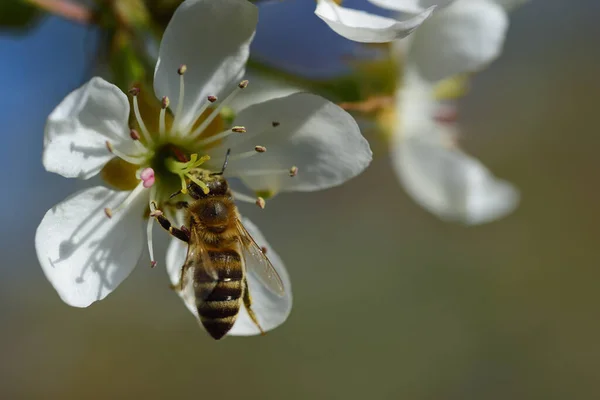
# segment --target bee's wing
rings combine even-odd
[[[237,228],[241,243],[242,253],[247,273],[251,276],[255,276],[261,284],[274,294],[280,297],[285,296],[285,290],[283,281],[263,250],[256,242],[240,220],[236,219]]]
[[[283,323],[288,318],[293,303],[291,282],[285,266],[275,250],[271,247],[257,227],[248,219],[242,217],[243,225],[249,235],[257,245],[255,249],[263,245],[267,250],[266,254],[272,266],[277,273],[278,278],[282,283],[275,284],[276,288],[284,287],[284,295],[280,296],[281,290],[272,288],[273,284],[264,284],[265,276],[259,272],[262,268],[255,268],[262,264],[261,257],[246,255],[241,251],[243,256],[247,257],[246,264],[250,264],[246,270],[247,283],[251,300],[251,308],[254,312],[263,331],[270,331]],[[229,335],[240,336],[257,335],[261,333],[250,317],[245,307],[241,307],[238,317]],[[258,265],[254,264],[258,258]]]

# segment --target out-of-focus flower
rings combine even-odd
[[[440,218],[470,224],[479,224],[501,218],[515,209],[519,201],[519,193],[511,184],[496,178],[479,161],[463,152],[458,146],[455,124],[455,109],[450,105],[440,101],[440,87],[452,87],[451,96],[461,95],[460,75],[478,70],[493,60],[500,54],[508,25],[508,17],[504,8],[499,2],[488,0],[459,0],[434,15],[417,31],[406,45],[404,86],[397,94],[397,119],[392,148],[393,165],[401,183],[412,198],[422,206]]]
[[[181,216],[168,197],[179,189],[185,194],[188,181],[203,185],[192,172],[200,169],[207,172],[221,170],[227,151],[231,150],[226,176],[238,178],[254,191],[264,196],[283,191],[312,191],[338,185],[362,172],[372,158],[369,147],[351,116],[332,103],[316,95],[275,90],[262,95],[256,93],[250,101],[234,103],[234,97],[253,88],[241,80],[257,21],[257,7],[244,0],[188,0],[177,9],[164,34],[154,75],[154,90],[162,105],[152,118],[139,112],[142,94],[138,89],[130,90],[137,129],[130,130],[130,102],[120,89],[100,78],[94,78],[67,96],[48,118],[45,135],[43,161],[47,170],[69,178],[87,179],[99,174],[120,191],[98,186],[75,193],[47,212],[37,230],[35,242],[38,258],[47,277],[65,302],[75,307],[85,307],[111,293],[129,274],[137,263],[144,245],[144,224],[151,259],[154,263],[152,235],[153,219],[144,220],[155,203],[172,219],[179,220]],[[255,226],[245,220],[245,225],[258,243],[268,249],[269,257],[285,283],[286,295],[281,298],[272,296],[248,276],[254,303],[263,330],[273,329],[286,319],[292,304],[289,278],[281,261],[268,245]],[[167,266],[172,283],[177,284],[186,248],[179,243],[170,246]],[[248,335],[259,331],[242,309],[230,335]],[[222,116],[227,106],[235,123],[228,124]],[[255,199],[235,192],[236,200]]]
[[[437,7],[444,7],[455,0],[368,0],[373,4],[392,11],[403,13],[404,19],[389,18],[350,8],[342,7],[339,0],[317,0],[317,6],[314,13],[323,20],[335,32],[348,39],[359,42],[370,43],[383,43],[406,37],[427,20]]]

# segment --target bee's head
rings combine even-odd
[[[196,183],[192,181],[187,185],[188,193],[195,200],[209,197],[214,196],[221,196],[227,194],[228,190],[228,184],[226,180],[221,176],[210,176],[209,178],[203,181],[207,188],[208,188],[208,192],[205,191],[207,190]]]

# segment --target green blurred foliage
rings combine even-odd
[[[40,10],[32,5],[22,0],[2,0],[0,3],[0,29],[9,29],[19,31],[25,33],[27,29],[31,28],[38,21],[42,14]]]

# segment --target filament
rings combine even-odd
[[[217,134],[209,137],[198,142],[198,145],[203,146],[214,142],[225,138],[234,133],[240,133],[230,129],[228,129]]]
[[[106,208],[104,210],[107,216],[111,218],[113,214],[120,211],[125,208],[127,208],[144,189],[143,182],[140,182],[136,187],[127,197],[123,202],[114,209]]]
[[[236,89],[235,89],[222,101],[219,104],[203,122],[189,135],[191,139],[198,137],[212,122],[220,112],[223,107],[228,103],[243,89],[247,86],[247,81],[244,81],[238,85]],[[200,117],[201,113],[197,116]],[[210,103],[206,105],[208,106]]]
[[[153,142],[149,132],[142,118],[140,113],[139,108],[137,97],[137,95],[134,95],[133,97],[134,111],[136,118],[138,124],[147,144],[152,144]]]
[[[176,135],[176,130],[183,111],[184,95],[185,95],[184,86],[184,73],[179,73],[180,81],[179,93],[178,102],[173,123],[171,130],[171,134]],[[181,72],[181,67],[180,70]]]

